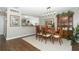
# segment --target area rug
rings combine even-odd
[[[59,42],[55,42],[53,45],[53,43],[49,41],[45,44],[44,40],[43,42],[42,42],[37,39],[37,41],[35,36],[31,36],[29,37],[21,38],[26,41],[35,47],[41,50],[42,51],[72,51],[71,40],[69,40],[63,39],[63,44],[61,45],[60,46]]]

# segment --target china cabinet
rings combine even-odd
[[[72,34],[73,36],[73,15],[74,13],[70,11],[66,12],[64,12],[60,14],[57,15],[57,29],[62,28],[63,30],[63,37],[66,37],[67,38],[71,36]]]

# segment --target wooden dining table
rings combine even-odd
[[[41,33],[47,35],[51,34],[51,36],[48,37],[45,37],[45,38],[43,36],[45,35],[41,35],[41,39],[43,37],[43,39],[47,41],[47,40],[49,38],[51,42],[53,42],[54,43],[55,41],[58,41],[60,44],[61,45],[62,42],[62,39],[61,39],[61,34],[60,34],[60,31],[58,31],[51,27],[51,28],[48,28],[48,27],[43,27],[41,28]],[[42,32],[43,30],[45,33]],[[46,38],[48,38],[46,39]]]

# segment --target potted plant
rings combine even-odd
[[[75,31],[75,37],[74,41],[77,43],[79,43],[79,24],[77,24],[77,28],[76,26],[74,33]]]
[[[77,24],[76,31],[76,33],[79,33],[79,24]]]
[[[62,14],[57,14],[56,17],[58,17]]]
[[[58,17],[60,16],[62,17],[71,16],[69,17],[73,16],[74,12],[70,11],[66,12],[64,12],[60,14],[55,15]]]
[[[60,15],[63,17],[65,17],[69,15],[65,12],[64,12]]]
[[[68,13],[68,16],[72,17],[74,13],[75,12],[70,11],[66,12]]]
[[[52,27],[54,27],[54,23],[53,22]]]

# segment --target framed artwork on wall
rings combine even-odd
[[[10,27],[16,27],[20,26],[20,16],[12,15],[10,15]]]
[[[28,19],[30,18],[22,18],[21,22],[21,26],[33,26],[32,22],[30,22],[32,21]]]
[[[27,19],[25,18],[24,17],[21,21],[21,25],[23,26],[27,26]]]

